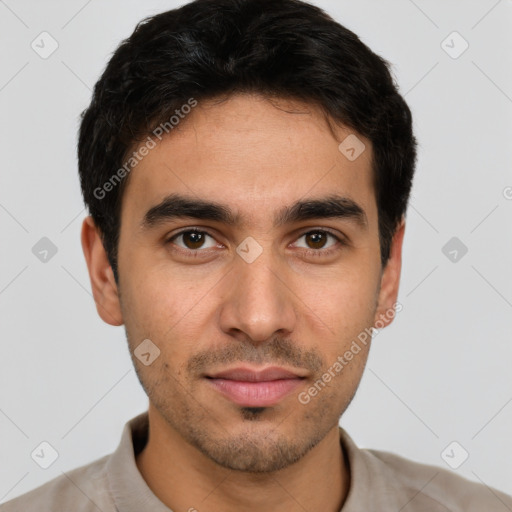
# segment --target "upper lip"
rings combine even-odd
[[[294,370],[288,370],[282,367],[272,366],[264,369],[252,369],[248,367],[238,367],[225,370],[212,374],[206,375],[206,377],[241,381],[256,382],[270,381],[284,379],[304,378],[305,376]]]

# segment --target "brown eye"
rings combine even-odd
[[[333,247],[340,244],[341,240],[336,236],[328,231],[322,230],[315,230],[304,233],[298,239],[304,239],[305,245],[298,244],[295,246],[303,248],[312,252],[326,253]],[[329,239],[333,240],[329,243]]]
[[[311,232],[304,235],[306,238],[309,247],[315,249],[322,249],[325,245],[327,241],[327,233],[323,232]]]
[[[183,241],[185,246],[190,249],[197,249],[201,247],[204,243],[204,233],[192,231],[193,232],[188,232],[182,233]]]
[[[187,230],[179,233],[170,238],[168,242],[173,243],[179,247],[184,249],[192,251],[196,251],[200,249],[207,249],[215,247],[215,241],[212,236],[207,233],[203,231],[197,230]],[[205,246],[206,238],[210,238],[212,241],[209,246]],[[180,241],[181,239],[181,243],[177,243]]]

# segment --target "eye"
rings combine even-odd
[[[166,243],[172,243],[182,249],[196,252],[200,249],[209,249],[218,245],[214,238],[206,232],[196,229],[189,229],[180,232],[172,236]],[[211,239],[210,245],[205,246],[205,242],[207,238]],[[181,241],[181,243],[177,243],[177,241]]]
[[[342,239],[329,231],[319,229],[315,229],[302,234],[297,240],[304,239],[306,245],[294,245],[300,247],[305,248],[308,254],[322,255],[329,254],[334,250],[339,249],[338,245],[344,245]],[[331,243],[328,243],[330,239]]]
[[[166,241],[166,244],[172,244],[177,252],[181,252],[188,256],[197,256],[209,254],[208,249],[223,246],[216,241],[214,237],[205,231],[195,228],[191,229],[189,228],[173,235]],[[337,251],[346,244],[342,238],[324,229],[314,229],[302,234],[295,243],[294,246],[304,250],[307,255],[316,256],[325,256]],[[300,239],[304,239],[305,245],[299,244]]]

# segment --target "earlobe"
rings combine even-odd
[[[82,246],[88,269],[92,290],[98,313],[105,323],[115,326],[123,325],[123,321],[119,298],[117,285],[114,278],[113,273],[104,248],[100,233],[91,216],[87,216],[82,223],[81,240]]]
[[[395,232],[392,240],[389,259],[382,273],[381,280],[381,285],[378,300],[378,304],[374,320],[374,326],[378,329],[385,327],[391,323],[395,315],[394,306],[397,300],[401,271],[402,248],[405,229],[405,218],[402,219]]]

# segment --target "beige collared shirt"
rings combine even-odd
[[[350,489],[342,512],[512,512],[512,497],[482,484],[471,482],[447,470],[432,466],[416,463],[389,453],[358,448],[345,431],[340,426],[340,440],[343,450],[347,454],[350,468]],[[91,463],[66,473],[19,497],[0,505],[0,512],[172,512],[151,491],[136,466],[135,457],[145,446],[148,434],[148,415],[146,411],[132,419],[125,425],[120,443],[114,452]]]

